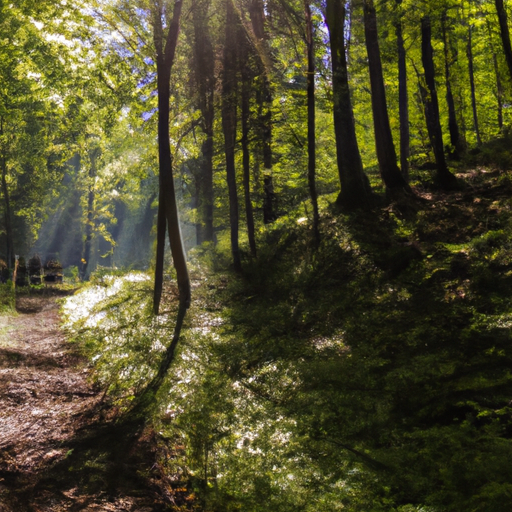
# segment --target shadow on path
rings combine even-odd
[[[165,475],[160,462],[170,457],[166,446],[151,429],[143,429],[140,424],[116,422],[116,412],[102,403],[102,393],[89,382],[89,367],[75,346],[66,342],[65,333],[60,329],[57,298],[63,294],[56,291],[17,297],[17,314],[0,316],[0,512],[46,511],[51,512],[88,510],[148,512],[152,511],[177,510],[176,502],[186,503],[185,497],[173,491],[178,485]]]

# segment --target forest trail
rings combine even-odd
[[[147,434],[136,441],[136,461],[122,457],[123,471],[118,470],[105,443],[109,444],[107,409],[101,405],[102,393],[93,387],[88,380],[89,371],[86,360],[77,353],[75,345],[67,343],[64,331],[60,329],[59,306],[57,299],[63,293],[53,289],[45,295],[33,295],[18,297],[16,303],[17,314],[4,314],[0,316],[0,512],[49,511],[128,511],[147,512],[168,509],[161,500],[161,490],[154,484],[152,489],[145,489],[149,479],[133,478],[133,474],[148,464],[154,466],[154,444]],[[129,489],[124,489],[118,484],[127,482]],[[118,482],[108,477],[116,473]]]

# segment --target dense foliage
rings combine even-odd
[[[92,2],[54,2],[2,4],[2,94],[1,98],[3,182],[3,258],[8,262],[14,253],[59,253],[65,265],[79,266],[84,277],[97,265],[147,267],[152,257],[150,233],[158,201],[156,60],[152,8],[170,14],[173,2]],[[337,72],[333,74],[332,43],[326,21],[328,4],[311,2],[313,38],[314,97],[307,97],[306,23],[303,3],[250,0],[235,2],[234,21],[225,32],[225,1],[195,0],[185,7],[171,78],[170,137],[186,248],[205,241],[221,241],[230,222],[232,234],[239,229],[241,247],[253,240],[253,231],[294,208],[310,196],[312,178],[320,195],[340,190],[335,149],[348,156],[347,143],[334,137]],[[466,151],[509,130],[510,77],[506,58],[499,3],[444,0],[415,4],[406,1],[344,3],[343,43],[346,55],[348,83],[360,157],[375,192],[383,186],[375,171],[384,165],[377,158],[371,100],[373,96],[369,70],[379,64],[369,62],[365,37],[363,8],[375,7],[383,81],[390,127],[403,172],[414,183],[430,183],[436,176],[431,169],[439,166],[426,120],[431,83],[422,54],[421,20],[430,20],[435,83],[443,145],[448,157],[459,158]],[[225,126],[226,76],[230,77],[235,119],[233,126],[236,193],[244,202],[245,215],[233,219],[225,174],[226,152]],[[317,150],[314,159],[314,174],[308,175],[308,103],[315,101],[314,134]],[[237,47],[229,62],[223,52],[229,45]],[[401,61],[405,74],[399,76]]]
[[[245,275],[238,278],[218,270],[218,263],[230,253],[197,252],[192,275],[195,298],[177,357],[156,407],[154,421],[169,446],[182,446],[166,464],[169,472],[182,475],[196,495],[195,506],[201,510],[432,510],[503,510],[510,505],[510,314],[510,173],[483,168],[458,175],[467,186],[455,195],[440,194],[424,202],[414,214],[391,207],[366,214],[336,214],[324,199],[321,210],[321,247],[315,248],[310,227],[300,210],[276,222],[259,240],[258,258],[244,260]],[[71,315],[80,310],[84,320],[70,324],[97,366],[97,377],[118,407],[125,408],[153,374],[156,362],[173,330],[177,291],[168,288],[165,315],[155,318],[150,314],[150,291],[143,277],[105,277],[67,304]],[[82,307],[97,293],[111,298],[89,302],[88,310]]]
[[[174,456],[161,464],[195,497],[182,507],[208,511],[412,511],[509,510],[511,503],[510,317],[511,253],[510,240],[512,52],[508,30],[509,8],[500,0],[373,1],[217,0],[85,0],[0,2],[0,150],[2,230],[0,256],[12,267],[15,255],[35,251],[60,257],[69,274],[92,283],[65,305],[70,333],[90,357],[107,403],[122,412],[137,410],[154,425]],[[188,250],[192,287],[191,311],[188,272],[183,249]],[[165,258],[166,225],[174,264]],[[11,288],[5,288],[6,303],[12,303]],[[166,277],[161,304],[158,288]],[[155,266],[155,282],[145,271]]]

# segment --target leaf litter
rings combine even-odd
[[[182,510],[180,502],[186,503],[186,497],[173,491],[172,478],[164,474],[159,461],[169,458],[169,448],[158,439],[158,435],[149,428],[137,432],[136,436],[116,425],[116,410],[104,402],[104,393],[89,381],[90,366],[76,346],[67,342],[65,332],[60,327],[58,298],[68,292],[55,288],[37,293],[18,295],[16,302],[16,313],[0,315],[0,512],[49,511],[119,511],[146,512],[168,510]]]

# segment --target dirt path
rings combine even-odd
[[[75,352],[72,344],[67,343],[63,332],[59,328],[59,308],[56,293],[51,296],[33,296],[17,298],[18,315],[0,315],[0,512],[49,511],[53,512],[87,510],[146,512],[171,509],[162,495],[162,485],[154,485],[155,489],[145,489],[148,479],[137,479],[134,475],[148,464],[155,464],[155,454],[151,439],[139,439],[135,456],[129,461],[122,456],[123,471],[119,472],[108,447],[116,444],[109,436],[109,425],[100,419],[100,408],[101,393],[93,388],[87,379],[89,372],[86,362]]]

